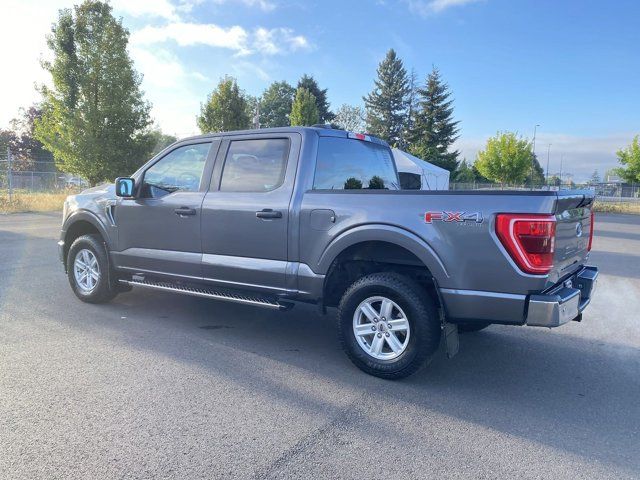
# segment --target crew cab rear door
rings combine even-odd
[[[229,287],[264,290],[275,293],[286,290],[287,255],[290,206],[301,139],[300,135],[295,133],[267,134],[256,133],[249,135],[231,135],[223,141],[214,169],[210,188],[205,196],[202,208],[202,267],[204,280]]]

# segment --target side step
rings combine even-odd
[[[291,304],[287,304],[280,303],[274,298],[264,297],[256,295],[251,295],[243,293],[238,293],[226,290],[209,287],[200,286],[180,285],[164,282],[146,280],[135,278],[131,280],[120,279],[119,282],[124,284],[158,290],[167,291],[189,295],[220,300],[246,304],[268,308],[283,310],[287,310],[291,308]]]

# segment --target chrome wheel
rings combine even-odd
[[[379,360],[392,360],[400,356],[407,348],[410,335],[410,326],[407,318],[400,306],[390,299],[382,296],[376,296],[365,299],[357,308],[353,317],[353,331],[359,345],[367,354]]]
[[[100,268],[95,254],[90,249],[81,249],[76,254],[74,262],[74,276],[77,287],[84,293],[91,293],[96,287],[100,279]]]

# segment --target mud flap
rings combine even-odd
[[[457,324],[445,322],[443,330],[444,330],[445,343],[447,356],[450,359],[454,357],[458,353],[459,349],[459,341],[458,328]]]

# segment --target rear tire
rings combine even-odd
[[[67,272],[69,283],[76,296],[82,301],[88,303],[104,303],[113,299],[118,293],[116,286],[113,282],[113,275],[110,269],[108,254],[102,238],[98,235],[84,235],[79,237],[72,243],[67,256]]]
[[[339,337],[342,348],[355,365],[368,374],[387,379],[399,379],[409,376],[427,364],[439,347],[441,331],[441,327],[435,304],[429,294],[415,282],[409,278],[395,273],[374,273],[361,278],[352,284],[343,295],[339,307]]]

